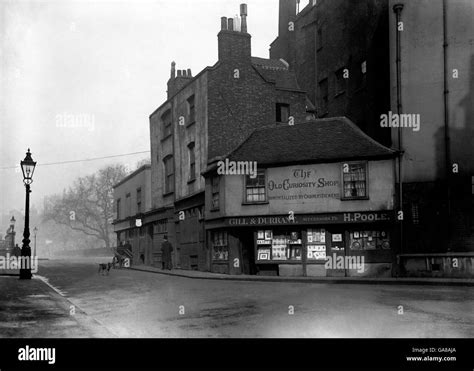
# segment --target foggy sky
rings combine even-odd
[[[220,28],[220,17],[237,15],[241,0],[104,1],[8,1],[0,0],[0,169],[0,215],[12,209],[23,210],[25,197],[21,171],[3,168],[18,166],[29,146],[34,160],[38,162],[32,186],[31,203],[41,209],[44,196],[60,192],[69,186],[76,177],[87,175],[108,164],[121,163],[133,168],[138,161],[150,155],[144,154],[90,162],[46,166],[42,164],[150,150],[148,117],[166,98],[166,83],[169,77],[171,61],[176,61],[178,69],[192,68],[193,77],[205,67],[217,62],[217,34]],[[248,29],[252,37],[252,55],[268,58],[269,45],[277,35],[278,13],[278,0],[248,0]],[[7,225],[8,220],[3,220],[0,225]]]

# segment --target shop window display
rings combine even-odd
[[[301,260],[302,256],[302,244],[301,237],[299,232],[283,233],[274,234],[272,230],[261,230],[257,232],[257,261],[286,261]]]
[[[351,231],[349,235],[350,235],[350,250],[386,250],[390,249],[390,242],[389,235],[387,231],[373,231],[364,230],[360,231]]]
[[[315,260],[326,259],[326,233],[325,229],[319,228],[321,229],[307,229],[307,260]]]
[[[228,260],[228,243],[227,232],[222,231],[222,232],[218,231],[217,232],[213,232],[212,236],[213,252],[213,260],[216,261],[224,261]]]

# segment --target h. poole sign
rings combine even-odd
[[[285,216],[261,216],[226,218],[225,224],[229,226],[248,226],[283,225],[306,224],[332,224],[361,223],[388,222],[394,220],[394,211],[372,211],[370,212],[352,212],[325,214],[308,214],[300,215],[296,214],[291,217],[289,215]]]

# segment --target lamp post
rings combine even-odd
[[[29,203],[30,185],[33,181],[32,177],[35,169],[36,164],[33,160],[31,155],[29,147],[24,160],[20,162],[21,167],[23,174],[23,181],[25,185],[26,191],[25,214],[25,221],[23,239],[23,245],[21,250],[22,264],[20,270],[20,279],[32,279],[31,268],[31,249],[29,245],[30,241],[29,220]]]
[[[33,255],[36,259],[36,238],[38,229],[36,226],[33,231],[34,231],[34,251]]]
[[[10,225],[11,231],[10,229],[11,237],[11,252],[13,252],[15,244],[15,235],[14,228],[16,220],[15,219],[13,215],[12,218],[10,220]]]

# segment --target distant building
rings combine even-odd
[[[114,192],[114,199],[116,211],[116,217],[114,221],[114,231],[117,236],[117,247],[127,244],[130,244],[132,264],[151,264],[155,261],[160,261],[160,254],[153,250],[153,234],[152,225],[145,225],[145,219],[146,215],[151,209],[151,166],[148,164],[142,166],[130,174],[118,183],[113,186]]]
[[[210,166],[206,173],[206,198],[205,223],[212,260],[211,271],[220,273],[298,276],[392,276],[398,244],[397,224],[394,210],[395,202],[395,152],[371,139],[345,117],[315,120],[297,125],[257,129],[246,141],[228,156],[229,161],[236,163],[257,162],[258,170],[255,179],[250,175],[219,175],[217,165]],[[347,261],[347,257],[360,265],[340,264],[328,267],[325,262]]]
[[[256,129],[269,126],[287,125],[304,121],[312,116],[314,108],[297,82],[294,72],[290,71],[285,61],[251,57],[251,36],[247,31],[247,6],[241,4],[241,16],[235,26],[233,18],[222,17],[220,31],[218,35],[218,62],[211,67],[207,67],[193,77],[190,70],[176,70],[176,64],[172,62],[170,78],[168,82],[168,98],[150,115],[152,212],[145,217],[145,222],[154,225],[153,248],[158,250],[165,234],[169,235],[169,240],[175,248],[173,260],[173,266],[188,269],[211,270],[210,252],[207,248],[204,224],[205,181],[201,174],[209,164],[220,160],[241,143]]]
[[[312,0],[299,12],[299,0],[279,0],[279,27],[278,36],[270,45],[270,57],[274,59],[283,59],[289,63],[289,69],[296,73],[298,83],[308,94],[309,99],[315,105],[318,118],[341,116],[346,116],[367,134],[384,145],[391,146],[390,132],[380,127],[380,115],[387,112],[390,107],[390,76],[388,32],[389,22],[388,0]]]

